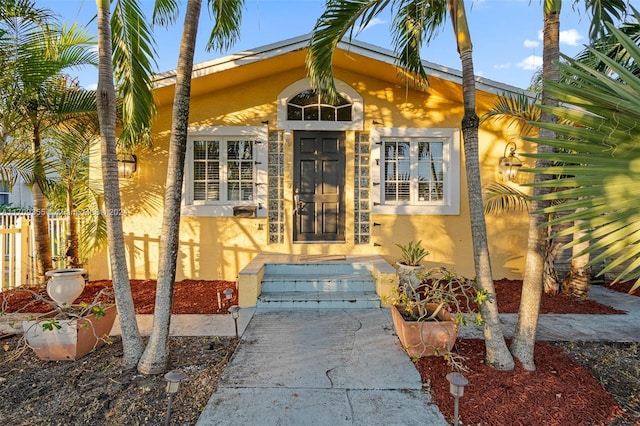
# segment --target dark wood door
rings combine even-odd
[[[344,132],[323,132],[295,131],[294,139],[294,241],[299,242],[344,241],[344,183],[345,169]]]

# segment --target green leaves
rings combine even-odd
[[[529,138],[529,140],[555,147],[560,152],[526,155],[535,158],[544,158],[556,162],[555,166],[524,170],[554,176],[550,180],[529,185],[550,187],[556,191],[533,199],[563,201],[535,213],[561,213],[544,226],[565,223],[571,225],[553,237],[584,231],[584,236],[565,245],[565,249],[589,240],[591,245],[579,254],[592,253],[591,265],[607,259],[606,265],[601,274],[617,271],[617,280],[640,279],[640,184],[640,82],[640,78],[621,64],[590,47],[590,53],[606,64],[611,73],[605,73],[569,58],[559,66],[566,79],[561,83],[544,82],[550,93],[558,99],[562,106],[555,108],[540,107],[567,121],[562,124],[532,123],[539,127],[553,130],[562,137],[554,140]],[[612,34],[636,64],[640,60],[640,47],[621,31],[609,26]]]

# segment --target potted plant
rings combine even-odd
[[[79,295],[78,291],[79,285],[76,274],[79,274],[84,288],[84,279],[80,276],[86,271],[79,269],[73,270],[58,270],[54,273],[48,274],[52,279],[47,286],[47,292],[51,300],[30,290],[23,290],[30,292],[37,301],[43,302],[51,306],[52,310],[46,313],[22,322],[24,337],[27,346],[33,349],[37,356],[43,360],[76,360],[106,343],[117,314],[111,288],[104,289],[97,294],[91,303],[71,304]]]
[[[402,257],[396,264],[398,267],[398,273],[401,286],[406,282],[410,281],[413,285],[417,285],[417,274],[425,268],[425,267],[419,263],[430,253],[421,246],[421,241],[416,242],[411,241],[406,245],[396,244],[400,249],[402,253]]]
[[[487,298],[486,292],[476,287],[475,281],[464,277],[446,268],[433,267],[418,274],[417,284],[410,281],[401,284],[396,288],[390,301],[393,323],[402,346],[412,358],[437,355],[449,355],[456,340],[459,326],[466,325],[471,316],[474,323],[481,324],[482,320],[477,307]]]

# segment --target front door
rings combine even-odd
[[[345,151],[344,132],[302,131],[295,131],[294,136],[294,242],[324,242],[345,241],[344,230],[344,197]]]

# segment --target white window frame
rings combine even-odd
[[[444,128],[375,128],[371,130],[372,147],[371,154],[372,200],[374,204],[372,208],[373,214],[420,215],[460,215],[460,130]],[[443,199],[434,201],[421,201],[414,204],[393,202],[385,203],[383,186],[384,182],[384,166],[382,158],[382,145],[386,139],[400,139],[398,138],[424,140],[443,141],[443,170],[444,174],[443,191]],[[418,166],[412,159],[411,167]]]
[[[304,78],[293,83],[278,94],[277,121],[277,128],[287,131],[294,130],[322,130],[331,131],[364,130],[363,98],[352,87],[339,80],[335,80],[337,90],[343,97],[351,102],[352,106],[352,121],[294,120],[288,120],[287,112],[288,110],[287,106],[290,99],[302,92],[311,88],[309,78]]]
[[[185,161],[185,170],[181,214],[183,216],[211,216],[230,217],[234,216],[233,208],[237,206],[257,206],[257,217],[266,217],[267,185],[267,151],[268,131],[266,126],[201,126],[199,127],[189,127],[187,139],[187,149]],[[193,180],[194,140],[217,139],[228,140],[235,138],[255,141],[253,147],[255,182],[255,200],[229,201],[209,201],[193,199]]]

